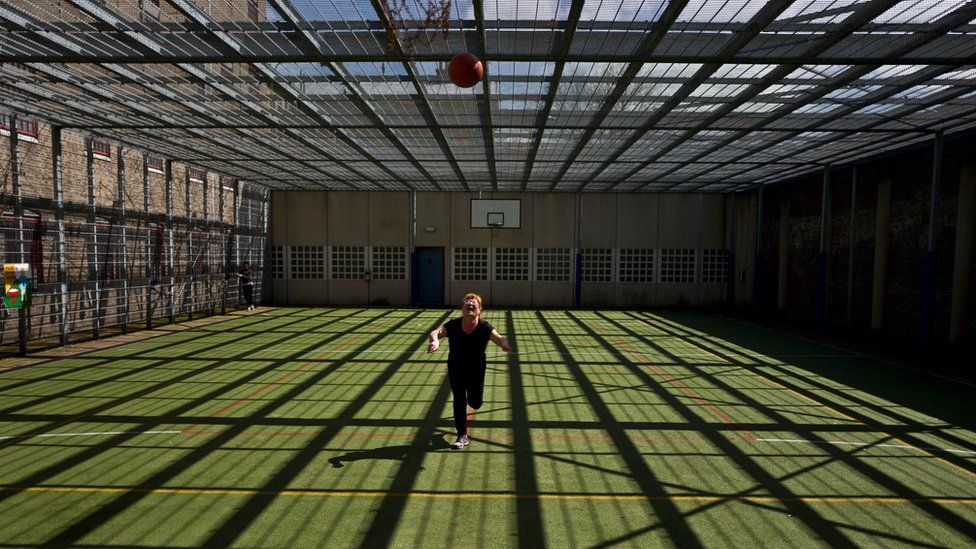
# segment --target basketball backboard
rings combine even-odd
[[[521,227],[520,218],[520,210],[521,200],[517,199],[471,199],[471,228],[500,228],[517,229]]]

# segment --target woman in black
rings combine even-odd
[[[251,275],[249,261],[244,261],[241,266],[241,272],[237,275],[240,279],[241,284],[245,300],[248,305],[247,310],[252,310],[255,308],[253,302],[253,291],[254,283]]]
[[[439,338],[448,337],[451,341],[448,359],[448,376],[453,396],[453,411],[457,435],[457,439],[452,446],[456,449],[464,448],[469,442],[467,435],[467,405],[476,410],[482,405],[486,367],[485,349],[489,340],[508,352],[512,351],[509,344],[488,322],[480,318],[482,307],[482,298],[476,294],[468,293],[462,301],[462,317],[446,322],[442,327],[430,332],[427,352],[431,353],[439,349]]]

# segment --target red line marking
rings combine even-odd
[[[225,406],[209,416],[208,419],[220,417],[231,410],[274,388],[292,377],[316,364],[318,361],[355,343],[364,337],[384,326],[385,324],[376,324],[365,332],[359,334],[354,338],[346,342],[319,355],[262,387],[256,390],[245,397]],[[191,434],[201,425],[198,423],[188,427],[183,430],[183,434]]]
[[[673,377],[657,365],[652,363],[648,358],[621,339],[604,329],[601,325],[594,323],[594,326],[601,332],[612,339],[620,346],[637,357],[645,364],[649,366],[656,373],[679,388],[688,395],[702,404],[714,414],[728,424],[738,428],[738,424],[715,406],[678,380]],[[746,440],[750,441],[756,438],[751,432],[743,429],[739,429],[740,435]]]

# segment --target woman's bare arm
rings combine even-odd
[[[502,348],[506,352],[511,352],[511,348],[508,343],[506,339],[500,335],[498,331],[493,329],[490,337],[491,341]]]
[[[427,353],[431,353],[437,350],[439,346],[439,338],[446,336],[446,329],[442,326],[432,331],[428,334],[429,345],[427,349]]]

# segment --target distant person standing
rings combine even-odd
[[[239,277],[243,293],[245,300],[248,305],[247,311],[253,310],[255,307],[253,301],[253,291],[254,283],[251,275],[249,261],[244,261],[241,266],[241,270],[237,277]]]
[[[448,377],[453,396],[453,412],[457,436],[452,448],[459,449],[469,445],[467,433],[467,405],[476,410],[483,404],[484,383],[486,372],[486,358],[485,351],[489,340],[502,348],[505,352],[512,352],[508,342],[488,322],[481,318],[482,306],[482,298],[475,293],[468,293],[463,299],[461,307],[462,313],[461,317],[449,321],[439,328],[430,332],[427,352],[431,353],[439,349],[439,338],[446,337],[450,339],[450,347],[448,359]]]

